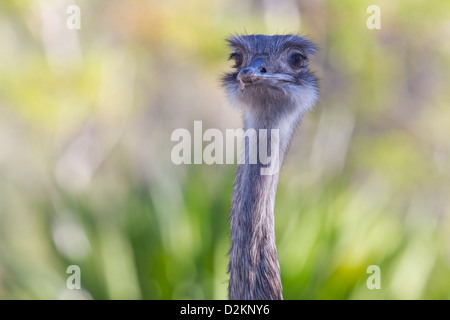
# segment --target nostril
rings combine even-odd
[[[265,67],[261,67],[260,70],[261,73],[266,73],[267,71]]]

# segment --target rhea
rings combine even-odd
[[[294,133],[305,113],[312,109],[318,98],[317,80],[308,68],[308,59],[315,51],[315,46],[307,39],[294,35],[244,35],[231,37],[227,40],[231,49],[230,59],[234,61],[234,70],[223,77],[223,82],[231,102],[243,111],[244,129],[261,130],[266,135],[264,140],[258,134],[258,148],[267,148],[271,161],[275,161],[280,169]],[[259,299],[283,299],[279,265],[276,247],[274,223],[274,206],[280,170],[276,170],[269,174],[261,174],[263,168],[267,166],[267,159],[258,158],[255,164],[248,161],[248,153],[249,141],[244,138],[242,154],[236,172],[232,196],[232,203],[230,213],[230,231],[231,241],[228,270],[230,275],[228,291],[229,298],[250,300]],[[272,143],[275,137],[273,132],[277,132],[276,143]],[[260,144],[264,141],[267,146]]]

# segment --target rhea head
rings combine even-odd
[[[232,51],[229,58],[234,61],[234,71],[226,74],[223,78],[224,85],[227,90],[229,98],[234,104],[255,115],[262,115],[266,117],[278,118],[286,113],[292,116],[291,110],[300,117],[307,111],[312,108],[318,97],[317,81],[308,68],[308,59],[315,51],[315,46],[308,40],[302,37],[293,35],[245,35],[241,36],[233,36],[227,39]]]

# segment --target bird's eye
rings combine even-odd
[[[234,52],[230,55],[229,60],[234,60],[235,64],[233,67],[237,68],[241,66],[243,59],[241,54],[237,52]]]
[[[289,58],[289,61],[291,65],[298,68],[303,66],[304,65],[305,57],[301,54],[296,52],[296,53],[291,54]]]

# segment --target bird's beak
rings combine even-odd
[[[244,90],[246,85],[249,85],[254,83],[261,79],[263,77],[263,73],[261,73],[258,69],[249,67],[243,69],[239,72],[237,76],[237,80],[240,81],[240,90],[242,91]]]
[[[270,80],[290,82],[294,81],[294,78],[292,76],[284,74],[272,74],[265,72],[261,72],[258,68],[248,67],[241,70],[238,74],[236,79],[240,82],[240,90],[243,91],[247,85],[251,85],[264,80]]]

